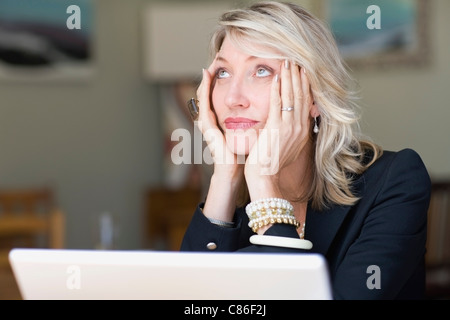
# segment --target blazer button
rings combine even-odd
[[[217,247],[216,243],[212,242],[210,242],[206,245],[207,249],[211,250],[215,250]]]

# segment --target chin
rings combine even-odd
[[[232,152],[239,156],[247,156],[257,139],[257,136],[252,129],[247,132],[241,133],[227,132],[226,136],[226,140],[227,146]]]

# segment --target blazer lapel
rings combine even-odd
[[[334,206],[328,210],[320,211],[316,211],[308,206],[308,209],[306,217],[305,230],[305,239],[310,240],[313,245],[312,251],[326,255],[331,244],[336,235],[337,232],[351,208],[350,206]]]
[[[313,244],[312,251],[326,255],[338,231],[347,215],[354,206],[346,206],[334,205],[329,210],[317,211],[311,208],[308,203],[305,227],[305,239],[310,240]],[[365,182],[364,175],[360,175],[355,179],[353,187],[357,196],[361,197],[365,192]]]

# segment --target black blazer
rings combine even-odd
[[[248,226],[248,219],[243,208],[237,209],[235,215],[235,228],[220,227],[209,222],[198,207],[186,231],[181,247],[181,251],[212,251],[205,246],[211,242],[217,245],[216,251],[261,252],[295,252],[300,253],[311,252],[323,254],[327,259],[333,290],[333,299],[423,299],[425,292],[425,262],[427,222],[427,212],[430,198],[431,182],[425,166],[417,153],[409,148],[398,152],[384,151],[383,155],[363,174],[355,179],[353,191],[361,198],[354,206],[335,206],[320,212],[308,207],[306,216],[305,237],[313,243],[312,250],[302,250],[254,245],[250,244],[249,237],[254,234]],[[292,237],[298,237],[295,227],[288,225],[276,224],[267,230],[265,234]],[[374,283],[372,277],[377,272],[379,288],[369,285]],[[373,265],[378,270],[373,274]]]

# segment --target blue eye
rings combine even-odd
[[[265,68],[258,68],[256,72],[256,76],[259,77],[266,77],[271,75],[271,72]]]
[[[223,69],[221,69],[216,72],[216,77],[220,79],[227,78],[230,76],[228,72]]]

